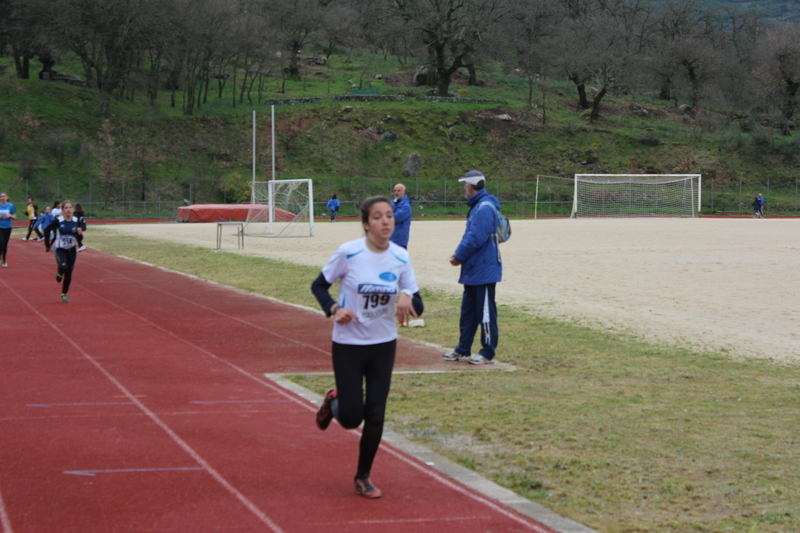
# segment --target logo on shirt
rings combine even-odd
[[[397,280],[398,279],[396,275],[394,273],[390,272],[384,272],[379,275],[380,279],[381,279],[388,282],[393,282]]]
[[[396,294],[397,288],[394,286],[383,285],[371,283],[366,283],[364,284],[359,284],[358,289],[358,294]]]

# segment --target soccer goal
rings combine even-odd
[[[701,174],[575,174],[572,217],[699,217],[701,201]]]
[[[283,180],[257,181],[251,182],[251,201],[246,222],[244,226],[244,234],[250,236],[280,237],[314,236],[313,190],[312,179],[296,179],[294,180]]]

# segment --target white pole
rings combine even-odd
[[[272,180],[276,180],[275,171],[275,107],[273,104],[271,107],[271,148],[272,176]]]
[[[310,231],[310,236],[313,237],[314,235],[314,206],[313,197],[314,199],[313,192],[313,181],[309,179],[309,209]]]
[[[255,182],[256,180],[256,110],[253,110],[252,117],[252,181]]]
[[[702,216],[701,215],[702,195],[702,175],[698,175],[698,217]]]
[[[534,217],[535,221],[537,219],[538,207],[538,198],[539,180],[539,176],[537,173],[536,180],[535,194],[534,201]]]
[[[578,184],[578,174],[574,175],[574,193],[572,213],[571,217],[574,218],[578,217],[577,216]]]

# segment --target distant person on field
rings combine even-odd
[[[500,210],[500,201],[485,190],[485,177],[480,171],[471,170],[458,180],[463,183],[469,209],[465,232],[459,245],[450,259],[450,265],[461,266],[459,283],[463,285],[462,303],[461,307],[459,344],[450,352],[443,355],[445,361],[467,361],[473,364],[493,364],[498,341],[497,310],[495,300],[495,291],[496,283],[502,280],[502,264],[497,242],[494,236],[497,225],[497,219],[494,211],[489,204]],[[481,348],[478,354],[471,355],[471,348],[479,325],[481,329]]]
[[[52,209],[51,210],[51,217],[56,218],[61,215],[62,211],[61,206],[61,201],[57,200],[56,200],[53,205]]]
[[[764,211],[765,199],[761,193],[759,193],[757,197],[759,201],[760,206],[759,207],[760,218],[765,218],[764,213]]]
[[[759,196],[757,195],[754,199],[754,200],[751,204],[754,210],[754,218],[763,218],[763,215],[761,213],[762,206],[761,203]]]
[[[81,204],[76,202],[74,211],[74,215],[82,226],[84,229],[86,226],[85,213]],[[77,235],[77,242],[78,246],[77,251],[82,251],[87,248],[83,245],[83,234],[81,233]]]
[[[34,202],[34,198],[29,196],[27,200],[28,204],[26,208],[26,213],[28,217],[29,223],[28,231],[26,237],[22,238],[23,241],[29,241],[33,232],[35,231],[40,241],[42,237],[41,232],[35,226],[36,221],[38,217],[37,214],[37,206]]]
[[[330,222],[333,222],[340,207],[340,202],[337,198],[337,194],[333,194],[331,198],[325,206],[330,210]]]
[[[7,251],[11,236],[13,220],[16,220],[16,209],[14,205],[8,201],[8,195],[4,192],[0,192],[0,260],[3,268],[8,267],[7,260]]]
[[[412,216],[412,201],[407,197],[405,186],[399,183],[394,186],[393,192],[395,198],[392,202],[392,206],[394,211],[395,225],[394,232],[390,240],[403,248],[407,248],[410,234],[410,227]]]

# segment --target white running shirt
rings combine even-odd
[[[339,279],[340,284],[338,300],[338,304],[354,312],[359,318],[343,325],[334,322],[332,338],[334,342],[341,344],[362,345],[379,344],[397,339],[397,328],[395,314],[395,307],[398,296],[403,289],[415,293],[419,290],[407,250],[391,242],[387,250],[378,254],[368,249],[365,237],[341,245],[321,270],[326,281],[332,285]]]

